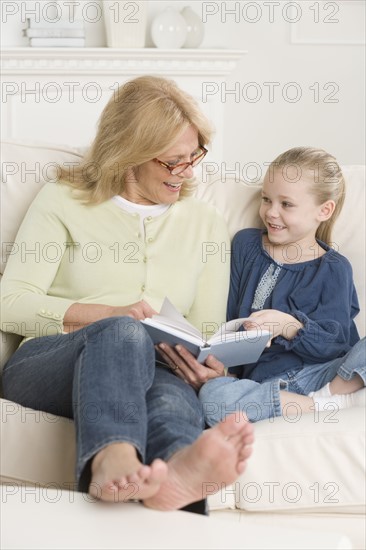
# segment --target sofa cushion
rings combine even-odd
[[[0,399],[1,441],[1,462],[0,483],[11,482],[63,488],[75,489],[75,434],[73,421],[44,412],[23,407],[11,401]]]
[[[364,513],[366,501],[366,488],[363,482],[365,474],[365,409],[359,407],[336,411],[330,406],[328,411],[320,413],[297,414],[292,417],[280,417],[256,423],[255,428],[256,441],[253,453],[246,470],[234,486],[237,507],[249,511],[264,511],[269,512],[294,510],[332,512]]]
[[[3,142],[1,146],[1,231],[2,253],[0,273],[3,273],[7,257],[20,225],[31,203],[41,188],[46,182],[55,181],[57,173],[56,163],[65,168],[69,162],[80,162],[81,156],[76,150],[69,150],[64,147],[53,146],[38,144]]]
[[[212,494],[209,498],[210,509],[237,508],[249,511],[294,511],[298,510],[352,513],[359,512],[365,505],[365,486],[359,481],[364,479],[365,457],[364,449],[365,439],[365,411],[361,407],[335,412],[305,414],[287,418],[277,418],[255,423],[255,442],[253,454],[243,475],[231,487],[212,486]],[[1,446],[2,450],[1,471],[1,481],[43,485],[48,487],[73,488],[74,484],[75,439],[74,424],[70,420],[42,412],[24,408],[10,401],[1,399]],[[214,490],[221,490],[214,496]]]

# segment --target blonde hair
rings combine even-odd
[[[102,202],[123,191],[129,169],[134,169],[165,152],[191,124],[197,129],[199,144],[204,146],[210,142],[212,135],[212,128],[208,120],[203,114],[193,97],[178,87],[174,81],[156,76],[142,76],[122,84],[113,95],[104,109],[100,118],[96,136],[90,148],[79,165],[71,171],[60,167],[59,178],[80,191],[85,203],[94,204]],[[184,180],[179,197],[189,195],[192,191],[192,180]]]
[[[286,177],[285,170],[290,166],[295,166],[300,174],[297,178],[297,182],[301,177],[306,177],[311,184],[310,192],[315,196],[318,203],[320,205],[329,200],[335,201],[335,208],[333,214],[328,220],[321,222],[316,232],[316,238],[331,246],[332,244],[332,232],[334,224],[343,206],[345,197],[345,180],[341,169],[336,159],[324,150],[310,147],[295,147],[279,155],[270,165],[268,169],[267,174],[272,170],[282,169],[283,176]]]

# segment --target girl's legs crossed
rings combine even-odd
[[[247,379],[238,379],[231,377],[221,377],[206,382],[202,387],[199,393],[199,397],[203,406],[206,422],[210,426],[214,425],[233,413],[238,417],[244,413],[252,423],[253,422],[266,419],[281,415],[280,388],[286,388],[286,380],[276,379],[260,383]]]
[[[365,338],[357,343],[346,355],[324,364],[310,365],[300,370],[283,376],[283,380],[275,379],[259,383],[246,379],[240,380],[230,377],[223,377],[212,380],[203,385],[199,393],[199,397],[203,405],[206,421],[210,426],[219,422],[231,412],[244,412],[252,422],[283,415],[285,416],[293,414],[297,411],[310,412],[314,410],[314,401],[312,397],[312,392],[316,391],[328,384],[336,390],[345,394],[352,394],[343,396],[333,395],[333,391],[327,402],[334,402],[338,408],[342,408],[364,403],[364,394],[366,390],[362,389],[366,382]],[[337,398],[346,397],[347,401]]]
[[[346,355],[324,364],[310,366],[306,367],[294,377],[294,384],[291,384],[291,389],[294,387],[293,391],[310,396],[307,403],[308,409],[305,404],[301,410],[314,410],[314,400],[319,410],[323,410],[330,403],[339,408],[347,408],[353,406],[365,406],[366,362],[366,339],[359,340]],[[288,399],[288,396],[281,395],[281,399]]]

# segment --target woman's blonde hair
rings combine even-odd
[[[164,153],[190,125],[197,129],[199,144],[204,146],[210,142],[212,135],[212,128],[208,120],[203,114],[193,97],[178,87],[174,81],[156,76],[142,76],[127,82],[117,89],[102,112],[94,141],[80,164],[71,171],[61,168],[59,172],[59,178],[82,192],[81,196],[87,204],[97,204],[123,192],[127,174],[131,168],[137,168],[142,164]],[[192,180],[184,180],[180,196],[186,196],[192,192]]]
[[[331,246],[332,244],[332,230],[335,222],[343,206],[345,197],[345,180],[341,169],[336,159],[324,150],[310,147],[295,147],[279,155],[271,164],[267,172],[281,169],[285,179],[288,166],[297,167],[297,175],[296,182],[303,176],[311,183],[311,193],[315,196],[318,203],[320,205],[329,200],[335,201],[335,208],[333,214],[328,220],[321,222],[316,232],[316,238]]]

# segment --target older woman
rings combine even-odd
[[[190,197],[193,168],[204,158],[211,135],[210,126],[192,98],[167,79],[145,76],[121,86],[104,109],[95,140],[80,166],[63,167],[59,184],[46,184],[31,206],[17,236],[17,242],[40,251],[23,262],[21,255],[13,254],[9,259],[2,285],[2,323],[16,323],[23,337],[35,330],[36,337],[26,338],[5,367],[3,378],[5,396],[26,406],[75,419],[77,442],[76,477],[80,488],[105,501],[140,499],[148,506],[159,509],[177,509],[203,499],[212,483],[232,483],[243,470],[252,440],[252,429],[245,419],[233,417],[202,434],[204,419],[196,393],[181,373],[156,363],[154,346],[140,321],[159,310],[165,296],[200,330],[219,324],[225,317],[229,268],[219,254],[205,254],[205,248],[211,244],[229,247],[225,223],[213,208]],[[203,381],[223,374],[223,365],[211,356],[198,374]],[[58,253],[52,258],[42,253],[53,242]]]

